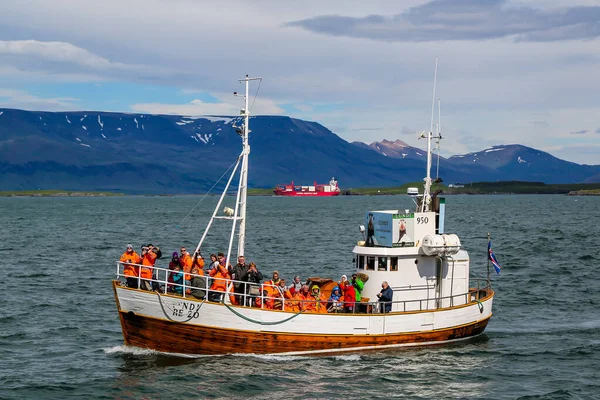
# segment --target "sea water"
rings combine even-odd
[[[254,355],[182,358],[124,346],[111,285],[116,261],[130,242],[137,248],[150,242],[161,247],[164,255],[157,265],[166,266],[171,253],[183,245],[193,251],[218,198],[189,196],[165,197],[51,198],[0,198],[0,254],[3,282],[0,299],[0,398],[264,398],[275,399],[334,398],[353,399],[376,398],[511,398],[600,399],[600,293],[597,282],[600,275],[600,197],[572,197],[556,195],[448,196],[446,230],[458,234],[471,257],[471,277],[486,277],[487,232],[491,232],[494,251],[503,268],[501,274],[492,276],[495,293],[493,316],[484,334],[469,340],[441,346],[389,350],[324,357],[252,356]],[[276,268],[284,278],[319,276],[336,278],[352,272],[352,247],[362,237],[358,228],[367,210],[413,208],[407,196],[377,196],[371,197],[305,198],[250,197],[248,203],[246,260],[256,262],[266,279]],[[231,226],[220,220],[202,248],[204,256],[226,250]],[[234,197],[226,197],[227,205],[233,206]]]

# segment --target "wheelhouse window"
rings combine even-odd
[[[386,257],[379,257],[378,264],[378,271],[387,271],[388,267],[388,258]]]
[[[365,258],[363,255],[359,255],[357,258],[357,269],[365,269]]]
[[[390,271],[398,271],[398,257],[391,257],[390,260]]]
[[[376,257],[372,256],[368,256],[367,258],[366,269],[369,270],[375,270],[376,266]]]

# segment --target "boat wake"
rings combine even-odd
[[[121,354],[142,355],[157,355],[161,353],[153,350],[127,346],[122,345],[120,346],[116,346],[102,349],[105,354]]]

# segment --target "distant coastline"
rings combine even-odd
[[[477,182],[466,184],[456,184],[448,185],[441,183],[437,183],[432,186],[432,191],[441,190],[444,195],[479,195],[502,194],[561,194],[573,196],[600,196],[600,183],[546,184],[538,182],[506,181],[504,182]],[[154,196],[174,196],[182,195],[191,196],[204,195],[204,193],[141,193],[137,192],[131,193],[100,191],[36,190],[29,190],[25,191],[0,191],[0,197],[102,197],[131,195]],[[349,196],[392,195],[406,195],[408,187],[415,187],[422,191],[423,181],[409,183],[396,187],[360,188],[342,188],[341,196]],[[273,188],[248,188],[248,196],[274,196]]]
[[[573,196],[600,196],[600,189],[592,189],[590,190],[578,190],[569,192],[568,195]]]
[[[86,192],[69,191],[57,190],[30,190],[28,191],[0,191],[0,197],[99,197],[118,196],[122,196],[124,193],[102,192],[92,192],[94,191]]]

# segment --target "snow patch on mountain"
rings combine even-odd
[[[98,116],[98,122],[101,127],[102,130],[104,126],[104,124],[101,120],[101,118],[99,114]]]
[[[517,159],[518,163],[526,163],[527,161],[523,159],[522,159],[519,155]]]
[[[86,126],[82,126],[83,129],[87,131],[87,127]]]
[[[91,148],[91,146],[87,144],[81,143],[80,144],[80,145],[86,147]]]
[[[117,129],[118,131],[122,131],[122,130],[119,126]]]
[[[81,142],[81,138],[80,140],[77,136],[76,139],[77,141]]]
[[[212,134],[207,134],[205,133],[204,135],[200,134],[196,134],[197,137],[205,144],[207,144],[210,140],[212,136]]]
[[[134,121],[136,124],[136,128],[139,129],[139,124],[136,117],[135,119],[134,117]]]
[[[66,120],[70,125],[71,123],[71,122],[68,117],[69,116],[65,115]]]
[[[103,134],[101,134],[103,138],[107,139],[107,137]]]
[[[214,122],[218,122],[222,121],[225,124],[227,124],[237,119],[235,118],[225,117],[205,116],[200,116],[196,117],[186,117],[184,118],[191,119],[204,119],[214,123]]]

